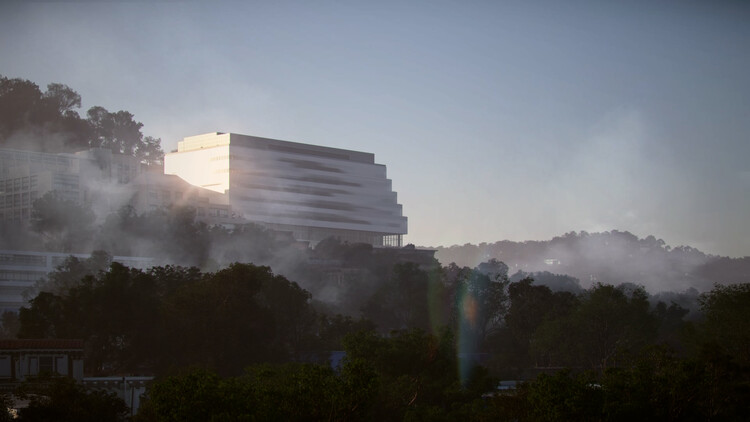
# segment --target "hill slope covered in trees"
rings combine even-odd
[[[714,284],[750,282],[750,257],[732,258],[709,255],[689,246],[670,247],[662,240],[651,236],[640,238],[626,231],[612,231],[599,233],[571,232],[547,241],[501,241],[476,245],[468,244],[461,246],[437,247],[436,258],[443,263],[454,262],[459,265],[472,267],[490,259],[496,259],[506,263],[512,271],[537,272],[545,271],[557,274],[564,274],[578,279],[584,288],[596,282],[616,284],[629,283],[644,286],[649,292],[674,291],[681,292],[692,288],[701,291],[710,290]]]

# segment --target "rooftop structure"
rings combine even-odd
[[[83,363],[84,341],[76,339],[5,339],[0,341],[0,386],[6,387],[8,383],[15,383],[23,381],[30,377],[45,375],[58,375],[71,377],[79,381],[83,381]]]

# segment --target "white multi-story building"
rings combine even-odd
[[[141,166],[135,157],[113,153],[106,149],[96,148],[72,154],[64,153],[59,154],[0,148],[0,219],[20,222],[29,220],[34,200],[51,191],[55,191],[60,198],[79,204],[110,206],[123,205],[113,201],[112,195],[115,187],[127,184],[141,172]],[[112,211],[108,209],[96,211]]]
[[[19,223],[30,221],[34,201],[52,190],[62,199],[92,208],[96,215],[103,218],[125,205],[131,205],[138,214],[175,206],[189,206],[195,208],[197,218],[209,224],[234,224],[242,221],[231,211],[225,194],[194,186],[176,176],[142,168],[137,158],[101,148],[96,148],[78,152],[61,154],[0,148],[0,221]]]
[[[402,208],[386,174],[386,166],[374,163],[374,154],[229,133],[218,132],[184,138],[178,145],[177,151],[165,155],[165,173],[178,175],[191,184],[226,194],[232,209],[250,221],[262,224],[271,229],[291,232],[296,239],[316,243],[328,237],[337,237],[343,241],[368,243],[378,246],[401,246],[403,235],[407,233],[407,218],[402,215]]]

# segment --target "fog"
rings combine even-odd
[[[577,278],[584,289],[597,282],[610,284],[631,283],[642,286],[653,295],[664,291],[683,292],[692,288],[702,292],[711,289],[715,283],[749,282],[748,273],[737,268],[750,268],[750,258],[735,259],[710,255],[689,246],[672,247],[651,235],[642,239],[630,233],[615,230],[601,233],[573,232],[544,241],[531,241],[521,242],[503,241],[473,245],[438,247],[436,257],[442,262],[456,262],[461,265],[472,266],[492,258],[506,262],[513,271],[537,272],[542,271],[567,275]]]

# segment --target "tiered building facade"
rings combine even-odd
[[[375,163],[374,154],[229,133],[218,132],[185,138],[178,145],[177,151],[165,155],[165,173],[177,175],[191,184],[226,195],[232,210],[248,220],[275,230],[291,232],[296,239],[315,243],[329,237],[336,237],[343,241],[367,243],[377,246],[402,246],[402,235],[407,234],[407,222],[383,165]]]

